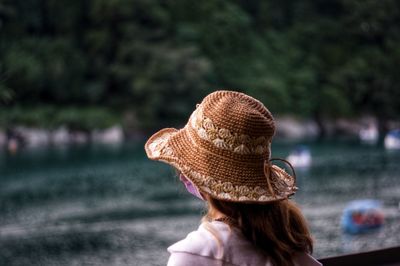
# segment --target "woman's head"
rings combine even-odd
[[[166,162],[175,167],[202,192],[217,199],[235,202],[264,203],[284,199],[296,192],[295,179],[278,166],[272,165],[270,161],[271,155],[270,146],[275,130],[275,122],[270,112],[261,102],[245,94],[231,91],[217,91],[205,97],[192,114],[186,126],[180,130],[168,128],[155,133],[147,142],[145,148],[149,158]]]

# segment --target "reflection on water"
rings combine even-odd
[[[89,146],[59,147],[23,150],[13,155],[0,152],[0,265],[164,265],[168,256],[165,248],[197,227],[202,213],[202,203],[184,192],[172,170],[164,164],[148,161],[145,157],[142,143],[127,143],[119,146]],[[357,251],[400,245],[400,216],[398,205],[400,201],[399,164],[400,153],[348,142],[309,143],[313,164],[308,170],[297,171],[299,191],[294,198],[302,207],[310,223],[315,239],[315,257],[322,257]],[[366,235],[352,236],[342,235],[340,227],[340,217],[343,209],[349,201],[360,198],[373,198],[383,201],[386,223],[381,230]],[[295,144],[279,143],[273,146],[273,157],[286,157]]]

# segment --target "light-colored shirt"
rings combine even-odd
[[[270,259],[243,236],[239,229],[234,227],[230,227],[225,223],[217,221],[213,221],[207,225],[201,224],[197,230],[188,234],[186,238],[170,246],[168,250],[171,254],[167,266],[257,266],[272,266]],[[294,258],[294,262],[296,266],[318,266],[322,265],[307,253],[299,253]],[[214,234],[207,227],[212,227]]]

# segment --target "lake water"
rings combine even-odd
[[[174,171],[165,164],[146,160],[142,143],[131,142],[115,146],[96,145],[23,149],[14,156],[0,151],[0,265],[165,265],[168,258],[166,248],[196,228],[203,213],[203,203],[187,194],[175,176]],[[308,143],[313,156],[313,166],[307,171],[298,171],[298,185],[300,189],[293,199],[301,206],[308,221],[315,239],[315,257],[323,257],[400,245],[400,181],[400,152],[390,152],[378,147],[364,146],[352,141],[337,141],[320,143]],[[340,226],[340,216],[348,201],[363,198],[381,199],[386,220],[384,227],[372,233],[358,236],[349,236],[342,234]],[[286,157],[295,143],[276,143],[273,147],[273,157]]]

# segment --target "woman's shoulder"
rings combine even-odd
[[[168,250],[172,255],[179,253],[189,254],[192,256],[203,257],[217,261],[223,261],[225,265],[268,265],[268,258],[254,248],[252,244],[244,238],[239,230],[235,228],[231,228],[223,222],[212,222],[210,223],[204,223],[199,226],[198,230],[188,234],[186,238],[169,247]],[[204,265],[213,265],[209,263]]]
[[[179,241],[168,248],[169,253],[180,252],[184,252],[197,255],[202,256],[218,259],[222,258],[221,257],[218,251],[222,246],[221,239],[226,233],[225,231],[229,230],[228,226],[212,225],[212,229],[210,231],[206,223],[202,223],[197,230],[190,233],[183,240]],[[214,228],[215,232],[211,232]]]

